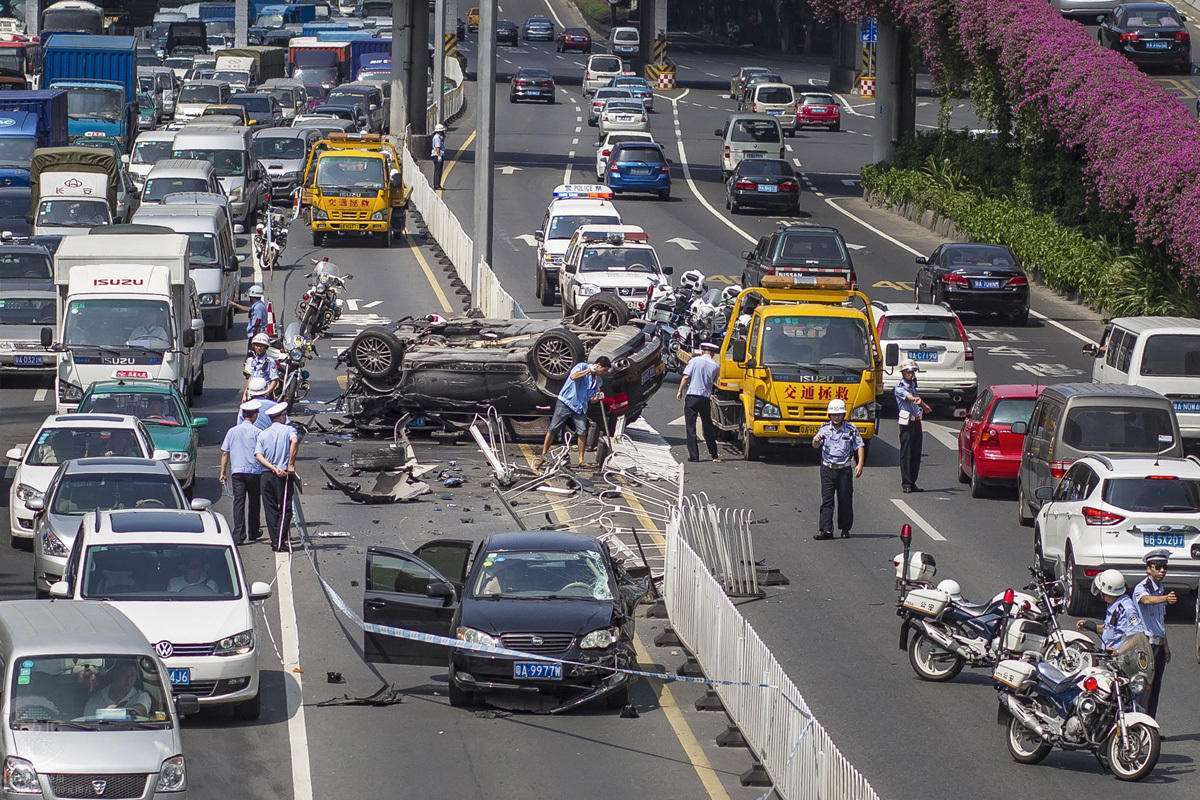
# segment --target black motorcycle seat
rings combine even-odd
[[[1049,662],[1041,661],[1037,664],[1037,668],[1040,678],[1047,684],[1052,693],[1057,694],[1064,692],[1072,686],[1076,680],[1075,676],[1066,674]]]
[[[991,603],[973,603],[961,600],[956,604],[958,609],[969,616],[976,617],[981,616],[988,611]]]

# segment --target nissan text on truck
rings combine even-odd
[[[59,353],[56,380],[57,410],[62,413],[74,410],[87,387],[96,381],[122,378],[171,380],[189,402],[203,391],[204,326],[194,285],[189,276],[188,236],[177,234],[97,233],[63,239],[54,257],[54,279],[58,297],[58,315],[56,329],[42,328],[42,344]]]

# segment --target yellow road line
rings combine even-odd
[[[458,149],[455,150],[449,162],[444,169],[442,177],[442,183],[444,188],[448,176],[458,162],[458,158],[466,148],[470,146],[476,138],[478,132],[474,129],[469,136]],[[444,189],[437,190],[440,197],[444,194]]]
[[[710,800],[730,800],[729,796],[702,747],[680,710],[669,687],[659,680],[650,684],[658,699],[659,705],[682,748],[687,759],[695,771]],[[665,541],[657,527],[634,496],[625,495],[631,506],[636,509],[638,518],[660,545],[665,545]],[[639,663],[646,669],[654,663],[639,636],[635,633],[633,642]],[[528,464],[536,469],[536,457],[534,451],[528,444],[521,444],[520,448]],[[557,501],[551,500],[554,515],[559,522],[568,522],[569,516],[560,509]]]
[[[404,239],[410,250],[416,258],[445,313],[453,313],[452,307],[447,297],[438,282],[434,273],[417,244],[405,233]]]

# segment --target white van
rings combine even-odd
[[[589,56],[584,72],[583,81],[583,91],[588,97],[600,88],[607,87],[612,79],[622,75],[624,71],[622,60],[619,56],[604,54],[594,54]]]
[[[180,715],[199,711],[198,698],[192,693],[172,695],[164,665],[141,632],[121,611],[103,601],[49,602],[42,600],[6,601],[0,620],[0,670],[5,688],[1,705],[5,722],[0,746],[6,797],[160,797],[184,798],[187,790],[186,769],[179,723]]]
[[[144,188],[147,177],[154,166],[160,161],[171,157],[176,132],[169,130],[149,130],[139,134],[134,144],[127,166],[128,174],[139,191]]]
[[[750,105],[750,111],[757,114],[766,114],[776,118],[787,136],[794,137],[796,130],[796,96],[792,86],[781,83],[760,83],[753,87]]]
[[[611,28],[608,45],[610,53],[621,56],[629,57],[638,55],[640,47],[640,38],[638,28],[627,26],[620,26]]]
[[[785,158],[785,150],[782,139],[782,130],[779,120],[766,114],[735,114],[730,116],[723,127],[714,131],[715,136],[724,140],[721,159],[722,181],[726,181],[743,158]]]
[[[234,219],[248,229],[251,221],[269,194],[269,183],[265,170],[259,162],[251,157],[251,133],[250,128],[239,126],[226,128],[190,127],[180,130],[174,141],[173,158],[206,161],[211,163],[221,187],[230,201]]]
[[[1200,319],[1146,316],[1113,318],[1105,328],[1099,347],[1084,345],[1084,352],[1094,357],[1092,380],[1096,382],[1141,386],[1160,393],[1172,401],[1182,436],[1186,440],[1200,440]]]

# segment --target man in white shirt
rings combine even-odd
[[[105,709],[115,709],[124,710],[129,717],[149,717],[152,705],[150,695],[136,685],[137,675],[137,664],[131,659],[122,659],[110,670],[108,685],[95,691],[85,703],[84,717],[94,717],[105,716],[100,712]]]
[[[167,583],[167,592],[194,595],[213,595],[218,594],[219,590],[217,583],[208,576],[203,559],[197,555],[190,555],[185,562],[183,574],[172,577]]]

